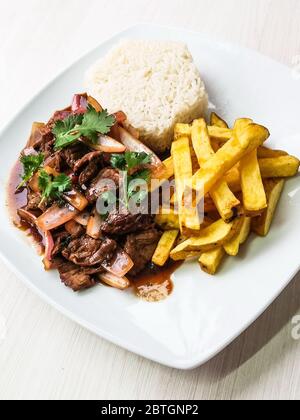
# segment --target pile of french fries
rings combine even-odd
[[[213,112],[209,127],[203,119],[196,120],[191,124],[177,124],[170,158],[164,161],[166,170],[160,184],[175,177],[175,192],[171,200],[172,206],[167,208],[161,207],[155,221],[164,231],[153,258],[153,263],[163,267],[169,259],[180,261],[198,258],[201,269],[211,275],[215,275],[226,255],[237,256],[241,247],[247,240],[251,232],[261,236],[268,235],[277,206],[287,178],[295,176],[298,172],[300,161],[284,151],[268,149],[264,144],[270,135],[266,128],[255,123],[250,119],[238,119],[231,130],[227,123]],[[187,192],[204,203],[204,217],[200,218],[198,206],[186,206],[183,197]]]

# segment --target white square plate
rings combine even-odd
[[[141,25],[125,31],[103,44],[76,63],[44,89],[14,120],[1,134],[0,199],[0,252],[2,257],[23,280],[46,300],[66,315],[98,335],[133,352],[166,365],[182,369],[189,369],[199,366],[218,353],[252,323],[272,302],[286,286],[299,269],[300,197],[299,177],[288,181],[270,235],[263,240],[253,236],[239,257],[228,259],[217,277],[211,277],[200,271],[196,262],[187,263],[174,275],[175,289],[170,299],[157,304],[151,304],[138,300],[131,291],[123,293],[106,287],[97,287],[84,293],[76,294],[62,285],[57,274],[44,272],[41,261],[28,239],[8,222],[5,188],[9,172],[26,140],[33,121],[46,120],[54,110],[60,109],[70,102],[72,94],[83,90],[83,79],[86,69],[122,38],[142,38],[176,40],[187,43],[206,83],[211,102],[216,106],[218,112],[232,123],[235,118],[247,116],[268,127],[272,134],[270,145],[300,155],[299,107],[300,81],[291,70],[255,52],[209,40],[205,36],[183,30],[158,27],[150,25]]]

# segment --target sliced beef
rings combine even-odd
[[[59,272],[62,282],[68,287],[72,288],[75,292],[93,287],[97,283],[93,276],[93,273],[83,268],[77,266],[71,262],[62,259],[56,260],[56,266]]]
[[[102,152],[99,152],[91,152],[87,154],[77,161],[74,167],[74,172],[79,175],[78,181],[81,186],[86,186],[92,179],[96,177],[99,171],[102,166],[102,157],[101,159]]]
[[[65,231],[61,231],[63,232],[58,232],[54,234],[53,235],[54,243],[54,247],[52,251],[52,257],[55,257],[60,254],[63,250],[68,244],[71,239],[71,237],[69,233]]]
[[[63,250],[62,255],[68,260],[79,266],[84,267],[91,267],[97,265],[99,265],[106,260],[110,260],[113,256],[115,249],[116,251],[117,246],[116,242],[110,239],[98,240],[92,238],[86,235],[81,237],[73,240],[69,243],[68,247]]]
[[[42,211],[42,212],[46,211],[47,207],[45,203],[43,204],[41,204],[42,198],[40,193],[33,192],[32,190],[28,189],[27,192],[27,204],[25,208],[25,210],[30,211]]]
[[[90,152],[89,148],[85,145],[82,143],[77,143],[64,149],[59,153],[61,153],[61,157],[72,170],[74,171],[75,166],[77,162]]]
[[[134,215],[129,213],[111,213],[106,220],[102,223],[101,228],[102,232],[107,235],[124,235],[144,230],[148,230],[154,226],[153,216],[149,215],[138,214]]]
[[[59,173],[62,172],[62,159],[61,154],[60,152],[56,152],[48,157],[45,161],[44,165],[47,166],[48,166],[54,169]]]
[[[138,275],[147,265],[151,260],[155,251],[161,236],[160,232],[156,229],[151,229],[144,232],[138,234],[134,234],[128,235],[125,245],[124,249],[126,253],[130,256],[134,263],[134,266],[130,272],[131,275],[134,276]]]
[[[120,175],[118,170],[111,168],[104,168],[99,174],[91,183],[86,193],[87,200],[92,203],[96,201],[104,192],[111,190],[117,190],[119,186],[120,179]]]

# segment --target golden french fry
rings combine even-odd
[[[299,169],[300,161],[295,157],[289,155],[285,156],[280,156],[275,158],[271,158],[259,159],[259,163],[261,174],[263,178],[280,178],[293,177],[298,173]]]
[[[287,152],[279,150],[273,150],[264,146],[262,146],[258,148],[258,157],[259,159],[270,158],[274,158],[282,156],[287,156],[288,154]]]
[[[208,126],[208,130],[209,136],[215,140],[222,141],[220,142],[225,142],[231,139],[233,135],[233,130],[232,130],[228,128],[224,128],[216,126]]]
[[[175,141],[180,139],[182,137],[189,137],[191,134],[191,127],[189,124],[185,124],[179,123],[175,125],[174,136]]]
[[[200,224],[197,207],[192,205],[192,199],[190,205],[186,205],[186,199],[185,192],[187,184],[192,180],[192,165],[189,141],[188,137],[183,137],[172,143],[172,148],[171,152],[173,160],[176,189],[176,194],[178,206],[180,228],[182,232],[184,226],[190,229],[196,230],[200,230]]]
[[[264,184],[267,196],[268,203],[268,207],[261,216],[252,219],[252,231],[261,236],[267,236],[269,232],[277,207],[280,198],[285,184],[285,180],[281,179],[269,179],[264,181]]]
[[[250,217],[246,217],[241,230],[240,239],[240,245],[243,245],[247,240],[250,234],[251,230],[251,226],[252,218]]]
[[[214,156],[209,159],[193,177],[192,180],[191,187],[198,192],[198,200],[201,200],[230,169],[234,166],[245,156],[250,153],[266,141],[270,134],[266,128],[262,126],[254,124],[250,124],[242,130],[242,132],[233,136]]]
[[[155,220],[156,224],[165,230],[180,229],[178,213],[177,215],[174,210],[161,208],[160,213],[156,215]]]
[[[211,197],[223,220],[230,221],[237,216],[237,209],[240,205],[240,201],[236,198],[229,188],[226,181],[221,180],[212,189],[210,193]],[[192,143],[199,162],[200,166],[204,165],[209,159],[215,155],[215,153],[212,147],[206,124],[204,119],[194,120],[192,128]]]
[[[246,241],[249,235],[251,228],[251,218],[249,217],[244,216],[243,221],[238,232],[237,233],[233,238],[224,245],[224,248],[227,254],[231,256],[237,256],[239,252],[240,246],[241,245]]]
[[[235,234],[241,223],[241,220],[236,220],[230,223],[226,223],[221,219],[199,232],[199,236],[190,238],[185,241],[177,246],[171,253],[171,258],[176,257],[176,254],[180,252],[206,252],[216,248],[223,245],[231,239]]]
[[[211,275],[217,274],[216,273],[225,255],[225,252],[222,246],[214,250],[204,253],[201,255],[199,261],[201,269],[205,272]]]
[[[155,252],[152,258],[152,262],[157,265],[160,266],[164,266],[165,264],[168,260],[170,256],[170,252],[171,252],[174,246],[179,233],[179,230],[171,230],[163,233]]]
[[[267,200],[259,167],[257,155],[257,150],[255,149],[241,160],[240,164],[241,180],[241,184],[243,195],[243,201],[245,212],[248,216],[260,214],[267,206]],[[237,119],[233,128],[238,136],[242,133],[244,129],[254,122],[249,119]]]
[[[171,257],[173,261],[184,261],[195,258],[200,258],[198,257],[202,254],[199,252],[189,252],[183,251],[177,253],[172,256]]]
[[[257,149],[252,152],[241,160],[241,184],[243,196],[243,203],[246,214],[250,216],[256,215],[261,213],[267,206],[267,199],[258,162],[257,155]]]
[[[211,125],[212,126],[216,126],[220,128],[223,128],[228,129],[229,127],[227,123],[219,116],[214,112],[212,112],[210,121]]]

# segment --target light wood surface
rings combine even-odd
[[[96,337],[62,316],[28,290],[4,264],[0,263],[0,399],[7,399],[300,399],[300,342],[292,339],[291,335],[293,315],[300,314],[300,276],[294,280],[288,288],[257,322],[223,352],[201,368],[188,372],[182,372],[160,366],[129,353]],[[0,0],[0,127],[13,117],[14,113],[60,71],[84,53],[118,31],[136,23],[149,22],[184,27],[206,33],[215,38],[254,48],[290,66],[299,60],[300,48],[300,0],[48,0]]]

